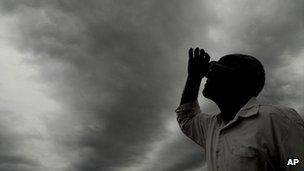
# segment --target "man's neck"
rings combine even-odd
[[[223,100],[216,102],[221,112],[221,117],[226,125],[226,123],[227,123],[234,118],[238,111],[247,103],[250,98],[251,97],[241,97],[239,98],[232,98],[225,100]]]

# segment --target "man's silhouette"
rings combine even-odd
[[[257,171],[304,170],[304,122],[294,109],[281,106],[263,105],[258,102],[256,98],[264,86],[265,78],[265,73],[262,64],[255,58],[249,55],[237,54],[226,55],[219,60],[210,62],[210,56],[202,49],[196,48],[195,50],[189,49],[188,76],[181,100],[180,105],[176,110],[177,116],[177,120],[184,134],[205,149],[206,158],[208,170],[249,171]],[[207,77],[206,83],[203,90],[203,95],[217,104],[221,112],[216,115],[210,115],[201,113],[197,100],[200,85],[202,77]],[[290,164],[290,161],[298,161],[292,159],[298,159],[299,162]]]

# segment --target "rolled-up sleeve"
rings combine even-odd
[[[199,145],[205,148],[205,143],[207,127],[207,121],[210,117],[209,115],[201,113],[200,107],[197,101],[193,101],[195,102],[191,102],[180,105],[175,111],[177,114],[177,120],[180,127],[183,133],[192,140]]]

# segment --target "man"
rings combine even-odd
[[[242,171],[278,171],[285,170],[304,171],[304,122],[294,109],[280,106],[263,105],[258,102],[256,98],[264,86],[265,78],[264,68],[260,62],[255,58],[249,55],[237,54],[226,55],[216,62],[215,61],[209,62],[211,57],[202,49],[197,48],[193,51],[192,47],[189,51],[188,70],[188,76],[181,100],[180,105],[176,110],[177,116],[177,120],[183,133],[199,145],[205,149],[208,170]],[[217,104],[221,112],[216,115],[210,115],[201,113],[197,100],[200,85],[202,77],[207,77],[206,83],[203,90],[203,95]]]

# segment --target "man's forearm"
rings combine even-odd
[[[198,97],[198,93],[200,86],[201,82],[201,78],[196,77],[189,75],[188,75],[184,90],[182,96],[181,100],[180,105],[190,102],[196,101]]]

